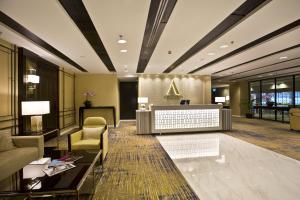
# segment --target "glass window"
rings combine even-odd
[[[295,76],[295,105],[296,107],[300,107],[300,76]]]
[[[293,77],[291,76],[287,77],[277,78],[276,81],[276,95],[277,115],[277,120],[280,121],[289,121],[288,111],[289,109],[293,104]]]
[[[252,113],[254,117],[259,118],[259,108],[255,108],[255,106],[260,106],[261,99],[260,82],[258,81],[256,82],[251,82],[250,85],[250,99],[252,106]]]
[[[262,83],[262,106],[264,106],[264,108],[262,110],[262,118],[275,120],[275,112],[274,108],[275,102],[275,80],[273,79],[269,79],[271,80],[263,80]]]

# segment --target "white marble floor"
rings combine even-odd
[[[196,134],[186,135],[156,136],[163,147],[170,156],[187,181],[201,200],[300,200],[300,162],[285,156],[243,141],[221,133],[212,133],[210,134]]]

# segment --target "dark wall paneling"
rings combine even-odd
[[[138,97],[138,82],[136,81],[132,82],[119,82],[120,100],[120,119],[135,119],[136,117],[136,111],[138,107],[137,99]]]
[[[22,35],[26,38],[55,55],[73,66],[79,70],[83,72],[88,72],[84,68],[79,65],[72,60],[61,52],[40,38],[29,30],[24,27],[20,24],[5,14],[1,11],[0,12],[0,22],[1,22],[15,31]]]
[[[212,30],[200,40],[192,47],[186,52],[164,71],[164,73],[169,73],[178,67],[178,66],[203,49],[223,35],[228,31],[234,27],[239,23],[247,18],[251,14],[252,14],[257,10],[267,3],[271,1],[269,0],[247,0],[232,13],[219,24]]]
[[[151,0],[151,2],[147,20],[141,49],[136,73],[142,73],[144,72],[149,61],[151,57],[159,39],[165,27],[174,8],[176,4],[177,0]]]
[[[270,33],[251,42],[222,56],[202,66],[201,66],[194,70],[188,73],[190,74],[194,73],[200,70],[202,70],[210,66],[226,59],[233,56],[245,51],[253,47],[263,43],[272,39],[278,36],[294,29],[300,25],[300,19],[297,20],[289,24]]]
[[[30,132],[30,117],[21,115],[21,101],[50,101],[50,114],[43,115],[43,129],[58,129],[59,127],[59,84],[59,67],[47,61],[35,54],[23,48],[18,48],[18,55],[19,73],[18,78],[19,84],[19,99],[18,104],[19,128],[20,134],[26,134],[26,132]],[[26,73],[26,59],[34,60],[37,65],[37,69],[36,74],[40,77],[40,81],[37,85],[36,92],[34,96],[27,95],[26,86],[23,80],[23,78]]]
[[[93,23],[82,1],[83,0],[76,0],[78,1],[70,0],[59,0],[60,3],[69,15],[74,22],[95,51],[99,57],[105,65],[109,71],[113,72],[117,72],[103,44]]]

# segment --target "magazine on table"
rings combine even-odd
[[[66,171],[75,167],[76,166],[71,163],[68,163],[64,162],[64,164],[61,163],[54,165],[53,164],[48,166],[48,168],[42,170],[49,176],[52,176],[60,173]]]
[[[83,158],[83,156],[77,155],[72,155],[68,154],[64,156],[57,160],[62,161],[69,163],[73,163],[78,160],[82,158]]]

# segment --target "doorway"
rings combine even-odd
[[[119,82],[120,100],[120,119],[123,120],[135,119],[136,117],[136,111],[138,107],[137,101],[138,95],[138,81],[136,80],[134,81],[121,81]]]

